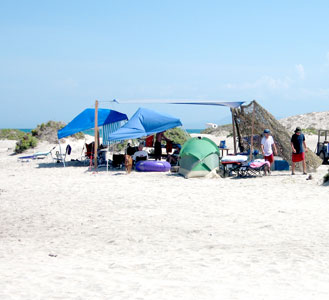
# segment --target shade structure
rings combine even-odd
[[[238,102],[172,102],[169,104],[175,104],[192,105],[198,105],[215,106],[225,106],[231,108],[237,108],[241,106],[244,102],[240,101],[236,101]]]
[[[187,141],[183,146],[180,153],[180,164],[179,173],[186,178],[198,177],[202,177],[206,176],[214,170],[216,170],[219,166],[219,150],[217,146],[211,139],[205,138],[193,138]]]
[[[85,130],[93,128],[95,125],[95,109],[91,108],[86,109],[77,116],[68,124],[63,128],[58,131],[58,139],[60,139],[74,134]],[[103,126],[109,124],[118,122],[123,121],[128,119],[127,115],[114,110],[106,109],[98,109],[98,126]]]
[[[126,124],[116,131],[109,135],[109,141],[120,141],[129,139],[133,139],[142,137],[167,130],[176,127],[183,125],[179,119],[166,114],[160,113],[153,110],[148,109],[144,108],[139,108],[136,112]]]
[[[236,134],[234,118],[234,113],[235,109],[241,106],[244,102],[245,101],[227,102],[219,102],[213,101],[211,102],[172,102],[169,104],[177,104],[192,105],[196,105],[215,106],[222,106],[229,107],[231,111],[232,117],[233,138],[234,154],[238,153],[237,152],[236,145]]]

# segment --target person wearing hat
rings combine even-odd
[[[270,130],[269,129],[265,129],[264,131],[264,135],[261,141],[261,147],[262,153],[266,162],[267,160],[272,166],[272,164],[274,161],[274,157],[273,152],[276,156],[277,154],[277,149],[273,138],[270,134]]]
[[[306,175],[306,169],[305,152],[307,152],[307,149],[305,141],[305,137],[300,127],[297,127],[294,134],[291,139],[292,157],[292,175],[295,175],[295,166],[296,162],[302,162],[303,164],[303,174]]]

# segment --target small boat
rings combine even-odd
[[[213,123],[206,123],[206,128],[211,128],[215,129],[219,126],[217,124]]]

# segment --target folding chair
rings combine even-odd
[[[234,176],[232,175],[237,175],[237,171],[241,165],[247,162],[248,158],[248,156],[242,155],[229,155],[227,156],[223,156],[221,160],[221,168],[223,171],[223,177]]]
[[[236,175],[238,175],[237,171],[242,164],[242,162],[230,161],[224,161],[226,162],[221,162],[223,173],[223,177],[228,177]]]
[[[46,158],[49,154],[52,154],[52,152],[56,147],[57,146],[53,147],[50,151],[46,152],[38,152],[28,156],[22,156],[17,159],[19,159],[23,161],[27,161],[31,159],[33,160],[38,159],[42,159]]]
[[[145,156],[139,156],[137,157],[136,158],[135,163],[140,162],[138,161],[143,161],[147,160],[147,157]]]
[[[123,167],[125,163],[125,155],[123,154],[113,154],[112,164],[111,164],[113,168],[121,168],[119,169],[123,168]]]
[[[265,161],[266,162],[259,162],[251,161],[251,162],[243,164],[242,164],[238,167],[237,167],[235,171],[238,177],[244,178],[249,177],[253,177],[267,175],[268,172],[269,174],[270,166],[269,162]]]
[[[64,162],[65,162],[65,160],[66,156],[71,154],[71,151],[72,149],[70,145],[68,145],[67,144],[65,153],[62,153],[62,154],[58,151],[55,152],[55,159],[53,156],[53,160],[57,162],[57,163]]]

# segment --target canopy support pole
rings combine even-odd
[[[253,146],[254,132],[254,128],[255,112],[255,103],[253,100],[253,104],[252,119],[252,130],[251,135],[250,150],[250,160],[252,160],[253,152]]]
[[[63,157],[61,149],[60,141],[58,138],[59,150],[60,156],[62,159],[63,165],[65,168],[65,157]]]
[[[235,125],[234,114],[234,110],[235,109],[231,108],[232,120],[233,137],[234,155],[236,155],[237,151],[236,146],[236,134]]]
[[[107,149],[106,156],[107,172],[108,172],[109,166],[108,158],[109,150],[110,149]]]
[[[97,161],[98,143],[98,100],[96,100],[95,103],[95,122],[94,135],[95,139],[94,148],[94,167],[96,171],[97,169]]]

